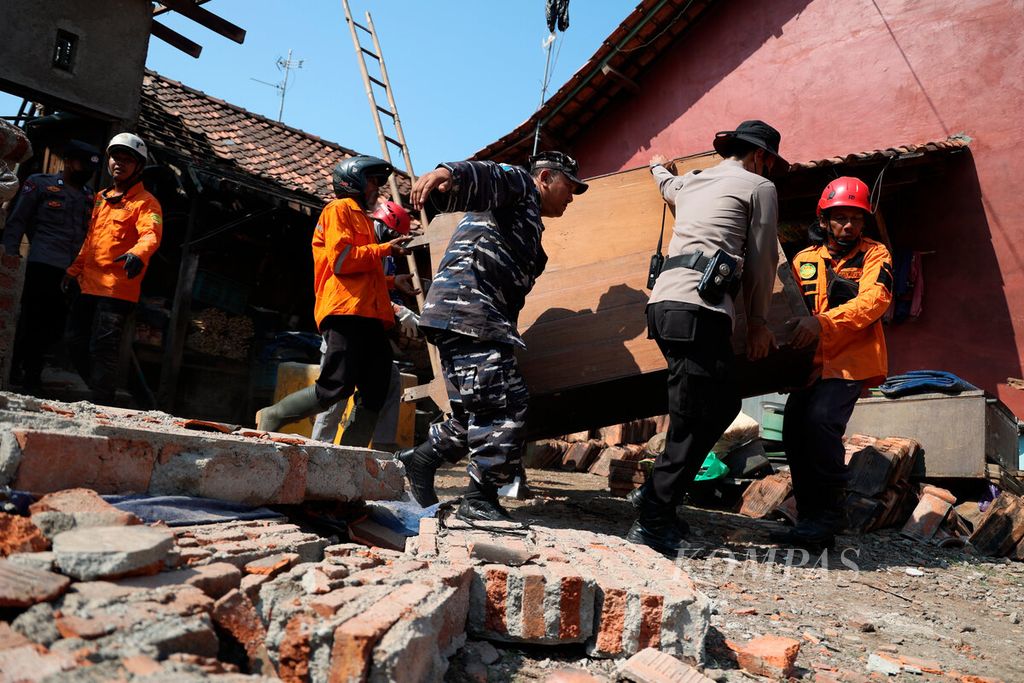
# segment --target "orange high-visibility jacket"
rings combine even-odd
[[[159,246],[162,234],[162,211],[159,203],[145,188],[140,180],[121,196],[112,187],[96,194],[88,233],[76,259],[67,270],[67,274],[78,279],[82,293],[136,302],[139,298],[141,285],[150,259]],[[129,252],[140,258],[144,265],[143,271],[135,278],[129,280],[124,270],[124,262],[113,259]]]
[[[348,197],[332,201],[322,211],[312,238],[315,299],[314,317],[318,325],[329,315],[351,315],[379,319],[387,329],[394,325],[394,315],[387,289],[393,285],[394,278],[385,276],[381,259],[390,253],[390,247],[377,241],[372,222],[354,199]]]
[[[821,334],[816,357],[823,379],[836,378],[871,381],[883,379],[887,373],[887,354],[881,319],[892,299],[893,277],[892,261],[888,250],[882,243],[862,237],[859,244],[844,257],[834,261],[826,246],[812,246],[798,253],[793,260],[793,271],[809,309],[821,325]],[[849,281],[846,296],[841,295],[844,282],[832,286],[833,296],[829,297],[829,284],[834,278],[829,273],[830,267],[834,274]]]

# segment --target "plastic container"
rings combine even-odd
[[[761,430],[761,436],[763,439],[782,442],[784,414],[784,404],[770,403],[764,403],[762,407]]]

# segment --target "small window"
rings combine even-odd
[[[72,71],[78,40],[78,36],[65,30],[58,29],[56,39],[54,50],[52,66],[59,69],[67,71]]]

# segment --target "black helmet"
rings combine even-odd
[[[352,196],[361,197],[365,191],[366,177],[381,177],[381,186],[394,170],[391,164],[379,158],[368,156],[353,156],[339,162],[332,171],[332,181],[335,194],[339,196]]]

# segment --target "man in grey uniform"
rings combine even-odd
[[[679,549],[689,529],[674,513],[710,449],[739,412],[740,400],[734,381],[731,337],[734,315],[734,297],[742,281],[747,317],[747,356],[753,361],[764,357],[776,344],[766,322],[777,264],[777,194],[769,176],[789,166],[778,154],[780,133],[761,121],[744,121],[736,130],[717,133],[713,145],[724,161],[709,169],[676,177],[665,167],[665,157],[653,156],[650,168],[665,200],[676,206],[676,219],[666,261],[650,297],[647,310],[649,337],[656,340],[668,363],[668,398],[670,418],[667,443],[639,497],[639,517],[627,534],[627,539],[673,555]]]
[[[514,357],[515,346],[526,348],[517,328],[518,316],[529,292],[548,261],[540,241],[544,228],[541,217],[561,217],[574,195],[584,193],[588,186],[577,178],[577,161],[560,152],[542,152],[531,158],[530,170],[491,162],[457,162],[444,164],[419,179],[410,194],[415,207],[421,208],[430,198],[441,211],[468,211],[457,227],[432,281],[419,322],[420,330],[438,349],[452,402],[452,418],[431,427],[429,442],[396,455],[405,465],[413,496],[423,506],[437,503],[433,474],[444,459],[454,463],[469,454],[470,484],[456,515],[465,520],[498,520],[511,518],[498,501],[498,487],[511,483],[522,470],[520,462],[529,394]]]

